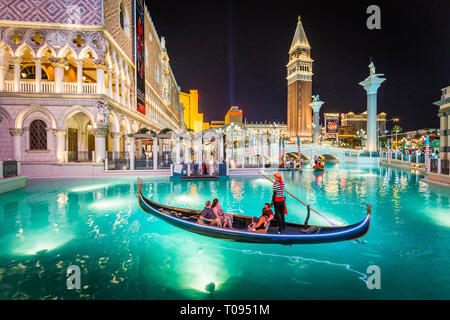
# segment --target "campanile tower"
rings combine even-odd
[[[288,136],[292,137],[297,136],[308,138],[312,137],[312,110],[310,104],[312,100],[312,67],[313,61],[310,55],[311,48],[305,33],[301,20],[299,15],[297,25],[292,43],[289,52],[289,61],[287,65],[288,104],[287,106],[288,110],[287,114]]]

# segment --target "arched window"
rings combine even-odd
[[[31,122],[29,130],[30,138],[30,150],[47,150],[47,135],[46,124],[44,121],[40,120],[35,120]]]
[[[119,22],[120,26],[129,37],[130,35],[130,22],[129,15],[127,11],[123,2],[124,1],[120,1],[119,10]]]

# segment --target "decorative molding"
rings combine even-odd
[[[108,135],[109,131],[109,126],[104,126],[96,128],[95,128],[91,130],[92,134],[96,136],[97,137],[106,137]]]
[[[110,111],[108,105],[108,103],[104,100],[98,100],[95,104],[95,120],[98,126],[107,126],[109,122]]]
[[[55,136],[65,136],[67,134],[67,130],[65,129],[53,129],[52,131]]]
[[[22,136],[23,132],[24,134],[24,129],[14,128],[10,128],[9,131],[11,136]]]

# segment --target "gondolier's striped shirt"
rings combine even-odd
[[[274,182],[273,189],[274,192],[276,197],[280,198],[284,198],[285,197],[284,192],[285,184],[283,180],[281,188],[280,183],[278,180]]]

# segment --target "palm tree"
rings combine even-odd
[[[397,134],[403,130],[403,128],[401,126],[397,125],[395,125],[392,130],[394,133],[395,131],[396,141],[396,149],[398,145],[397,138]]]

